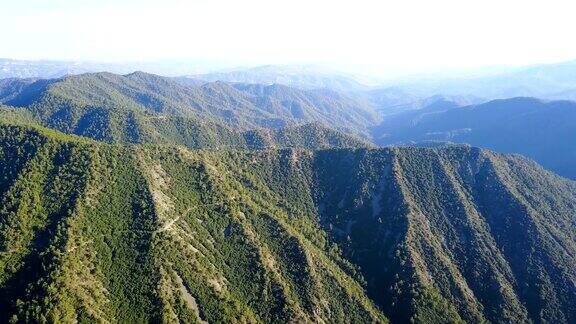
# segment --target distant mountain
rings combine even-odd
[[[109,73],[86,74],[58,79],[41,80],[29,79],[8,79],[0,81],[0,103],[25,109],[31,113],[41,124],[61,131],[90,137],[98,140],[128,142],[149,142],[165,135],[164,130],[179,129],[183,132],[186,124],[193,129],[203,125],[212,129],[234,128],[239,131],[262,128],[275,129],[313,123],[324,125],[346,132],[368,136],[368,125],[376,124],[377,116],[366,102],[353,99],[335,92],[324,90],[301,90],[279,85],[259,86],[232,85],[222,82],[212,82],[193,87],[183,85],[169,78],[138,72],[122,76]]]
[[[136,71],[140,71],[174,77],[177,81],[187,85],[199,85],[203,83],[219,81],[232,82],[262,84],[267,85],[280,84],[303,89],[318,89],[325,88],[340,91],[356,91],[365,90],[378,83],[376,79],[368,77],[361,77],[311,65],[269,65],[247,68],[231,69],[199,74],[199,71],[213,70],[221,65],[211,62],[179,62],[175,61],[110,63],[103,62],[75,61],[27,60],[17,60],[0,58],[0,79],[11,78],[23,79],[28,78],[45,79],[58,78],[68,75],[76,75],[88,73],[107,72],[119,74],[128,74]]]
[[[424,108],[437,102],[450,102],[459,106],[463,106],[480,103],[486,101],[481,98],[472,96],[460,95],[439,95],[423,96],[403,89],[398,87],[388,87],[390,88],[375,89],[356,94],[369,101],[376,111],[383,116],[387,116],[412,110],[416,110]]]
[[[8,78],[4,79],[0,79],[0,102],[6,102],[11,100],[22,93],[27,89],[30,89],[29,86],[39,80],[35,78],[26,78],[22,79],[16,78]]]
[[[180,76],[178,77],[173,77],[172,79],[182,85],[188,86],[191,87],[199,87],[209,82],[210,81],[206,81],[189,77],[184,76]]]
[[[480,76],[458,77],[449,78],[443,77],[414,78],[410,80],[390,82],[395,86],[409,93],[420,96],[428,96],[436,94],[473,96],[492,99],[501,99],[513,97],[535,97],[549,99],[573,99],[573,96],[562,96],[563,92],[576,90],[576,61],[570,61],[556,64],[546,64],[515,68]]]
[[[548,102],[531,98],[515,98],[503,100],[496,100],[483,104],[454,109],[445,109],[455,107],[440,107],[401,114],[385,119],[383,123],[373,129],[373,136],[379,145],[406,144],[424,141],[446,141],[464,143],[488,148],[502,152],[519,153],[534,159],[547,168],[567,177],[576,178],[576,141],[570,140],[576,137],[576,103],[567,101],[556,101]]]
[[[576,320],[576,183],[551,174],[529,160],[464,146],[428,148],[338,149],[327,150],[197,151],[166,145],[110,145],[45,129],[0,124],[0,322],[235,322],[268,323],[310,322],[397,323],[497,322],[572,323]]]
[[[399,112],[385,116],[382,123],[376,126],[371,129],[372,137],[373,141],[382,145],[403,144],[400,140],[393,138],[394,134],[402,133],[402,132],[407,131],[413,127],[423,118],[431,114],[438,114],[453,109],[462,107],[455,103],[441,98],[421,108],[417,109],[404,109]]]
[[[323,123],[331,127],[353,133],[365,134],[367,128],[378,120],[378,114],[374,111],[370,102],[361,98],[327,89],[302,90],[295,88],[277,84],[266,86],[255,84],[234,84],[233,86],[248,96],[249,100],[256,106],[265,108],[269,112],[284,119],[293,118],[300,120],[310,120]]]
[[[324,88],[339,91],[358,91],[368,89],[375,81],[313,66],[287,65],[265,65],[265,66],[204,74],[193,75],[189,78],[208,81],[221,81],[269,85],[276,84],[280,84],[303,89],[320,89]]]
[[[57,78],[69,75],[74,75],[87,73],[106,72],[110,72],[120,74],[126,74],[138,71],[144,71],[165,76],[177,77],[222,68],[223,64],[216,61],[204,60],[188,60],[180,61],[178,60],[118,62],[78,61],[52,60],[21,60],[0,58],[0,79],[7,78]]]
[[[222,70],[215,72],[197,72],[218,68],[218,64],[207,62],[138,62],[116,63],[60,61],[37,61],[4,59],[0,59],[0,78],[41,79],[59,78],[64,76],[107,71],[118,74],[128,74],[138,70],[172,77],[181,84],[198,86],[204,83],[217,81],[271,85],[279,84],[302,89],[328,89],[343,92],[365,93],[381,107],[418,107],[421,100],[437,95],[458,98],[471,104],[476,104],[482,101],[522,96],[550,99],[564,99],[571,100],[576,97],[576,61],[509,68],[487,68],[468,73],[407,76],[401,79],[383,80],[386,76],[374,77],[354,75],[312,65],[270,65]]]
[[[0,79],[9,78],[34,78],[39,79],[56,78],[68,75],[72,75],[92,72],[111,71],[121,73],[128,73],[133,71],[130,67],[119,64],[111,64],[99,63],[66,61],[32,60],[22,60],[4,59],[0,58]]]

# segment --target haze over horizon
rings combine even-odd
[[[366,74],[403,76],[419,72],[458,71],[489,67],[516,66],[565,61],[576,58],[576,43],[565,41],[571,37],[571,14],[575,6],[567,1],[554,1],[546,3],[528,3],[519,1],[470,3],[448,0],[436,2],[414,1],[378,3],[374,1],[340,2],[317,1],[310,3],[300,0],[280,4],[257,0],[238,2],[218,1],[188,1],[170,0],[162,2],[125,0],[117,1],[81,1],[61,0],[55,1],[26,0],[4,3],[0,18],[0,35],[7,45],[0,49],[0,57],[35,60],[39,59],[110,62],[192,62],[209,69],[214,69],[273,64],[314,64]]]

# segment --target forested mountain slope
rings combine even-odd
[[[250,175],[234,164],[260,163],[258,156],[230,153],[198,153],[176,148],[115,146],[75,140],[49,131],[41,131],[13,126],[0,127],[2,165],[0,171],[2,177],[0,221],[0,305],[2,318],[24,321],[87,321],[142,322],[153,321],[218,322],[243,321],[256,322],[317,321],[321,319],[386,322],[385,317],[365,294],[356,270],[334,250],[330,250],[324,233],[304,209],[297,214],[277,204],[282,201],[279,195],[250,180]]]
[[[233,84],[233,86],[247,96],[248,100],[256,106],[265,108],[268,112],[287,120],[294,118],[298,120],[310,120],[324,123],[325,125],[351,133],[366,134],[366,129],[377,121],[378,117],[370,101],[359,96],[346,94],[327,89],[303,90],[278,84],[267,85],[257,84]]]
[[[202,122],[221,124],[243,130],[258,128],[275,129],[315,122],[352,133],[367,134],[367,125],[375,124],[376,118],[365,102],[357,101],[334,92],[321,91],[309,91],[277,86],[266,87],[264,92],[259,94],[222,82],[207,83],[199,86],[185,86],[171,79],[141,72],[125,75],[102,73],[85,74],[49,80],[27,80],[13,79],[0,82],[0,103],[26,109],[45,125],[67,133],[84,134],[101,140],[134,142],[138,132],[148,133],[157,119],[185,118],[185,122],[195,123]]]
[[[202,122],[187,118],[178,117],[154,118],[146,128],[136,128],[131,134],[133,135],[127,143],[134,144],[182,145],[192,149],[207,149],[211,150],[228,149],[257,149],[280,148],[299,148],[314,149],[364,147],[372,147],[372,144],[357,137],[344,134],[316,123],[310,123],[302,125],[277,129],[258,129],[242,131],[228,127],[218,123]],[[0,123],[23,125],[39,125],[37,119],[28,111],[17,108],[5,107],[0,106]],[[91,133],[78,132],[79,135],[101,141],[121,143],[127,142],[119,139],[113,140],[106,140]]]
[[[429,148],[233,151],[192,151],[179,147],[151,145],[123,146],[105,144],[30,127],[4,125],[0,127],[0,297],[3,320],[91,321],[278,322],[296,321],[355,322],[417,321],[572,322],[576,319],[576,184],[543,170],[531,161],[463,146]]]
[[[560,175],[576,179],[576,141],[572,140],[576,137],[576,103],[568,101],[555,101],[549,102],[531,98],[511,98],[513,99],[497,100],[483,104],[451,109],[427,109],[401,114],[387,119],[372,131],[377,143],[381,145],[404,144],[426,141],[448,141],[468,144],[507,153],[518,153],[527,156]]]

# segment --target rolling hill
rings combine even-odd
[[[464,146],[423,148],[336,149],[314,151],[298,149],[246,151],[195,151],[168,145],[111,145],[40,128],[2,124],[0,128],[0,303],[2,321],[111,322],[308,322],[543,322],[570,323],[576,320],[576,183],[553,175],[527,159]]]

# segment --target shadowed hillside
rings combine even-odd
[[[483,147],[506,153],[518,153],[534,159],[545,167],[563,176],[576,178],[576,141],[570,140],[576,137],[576,103],[567,101],[557,101],[547,102],[532,98],[511,98],[513,99],[497,100],[483,104],[458,108],[454,107],[429,107],[418,111],[403,113],[387,119],[380,125],[372,130],[376,142],[381,145],[408,144],[426,141],[437,141],[467,143],[474,146]]]

